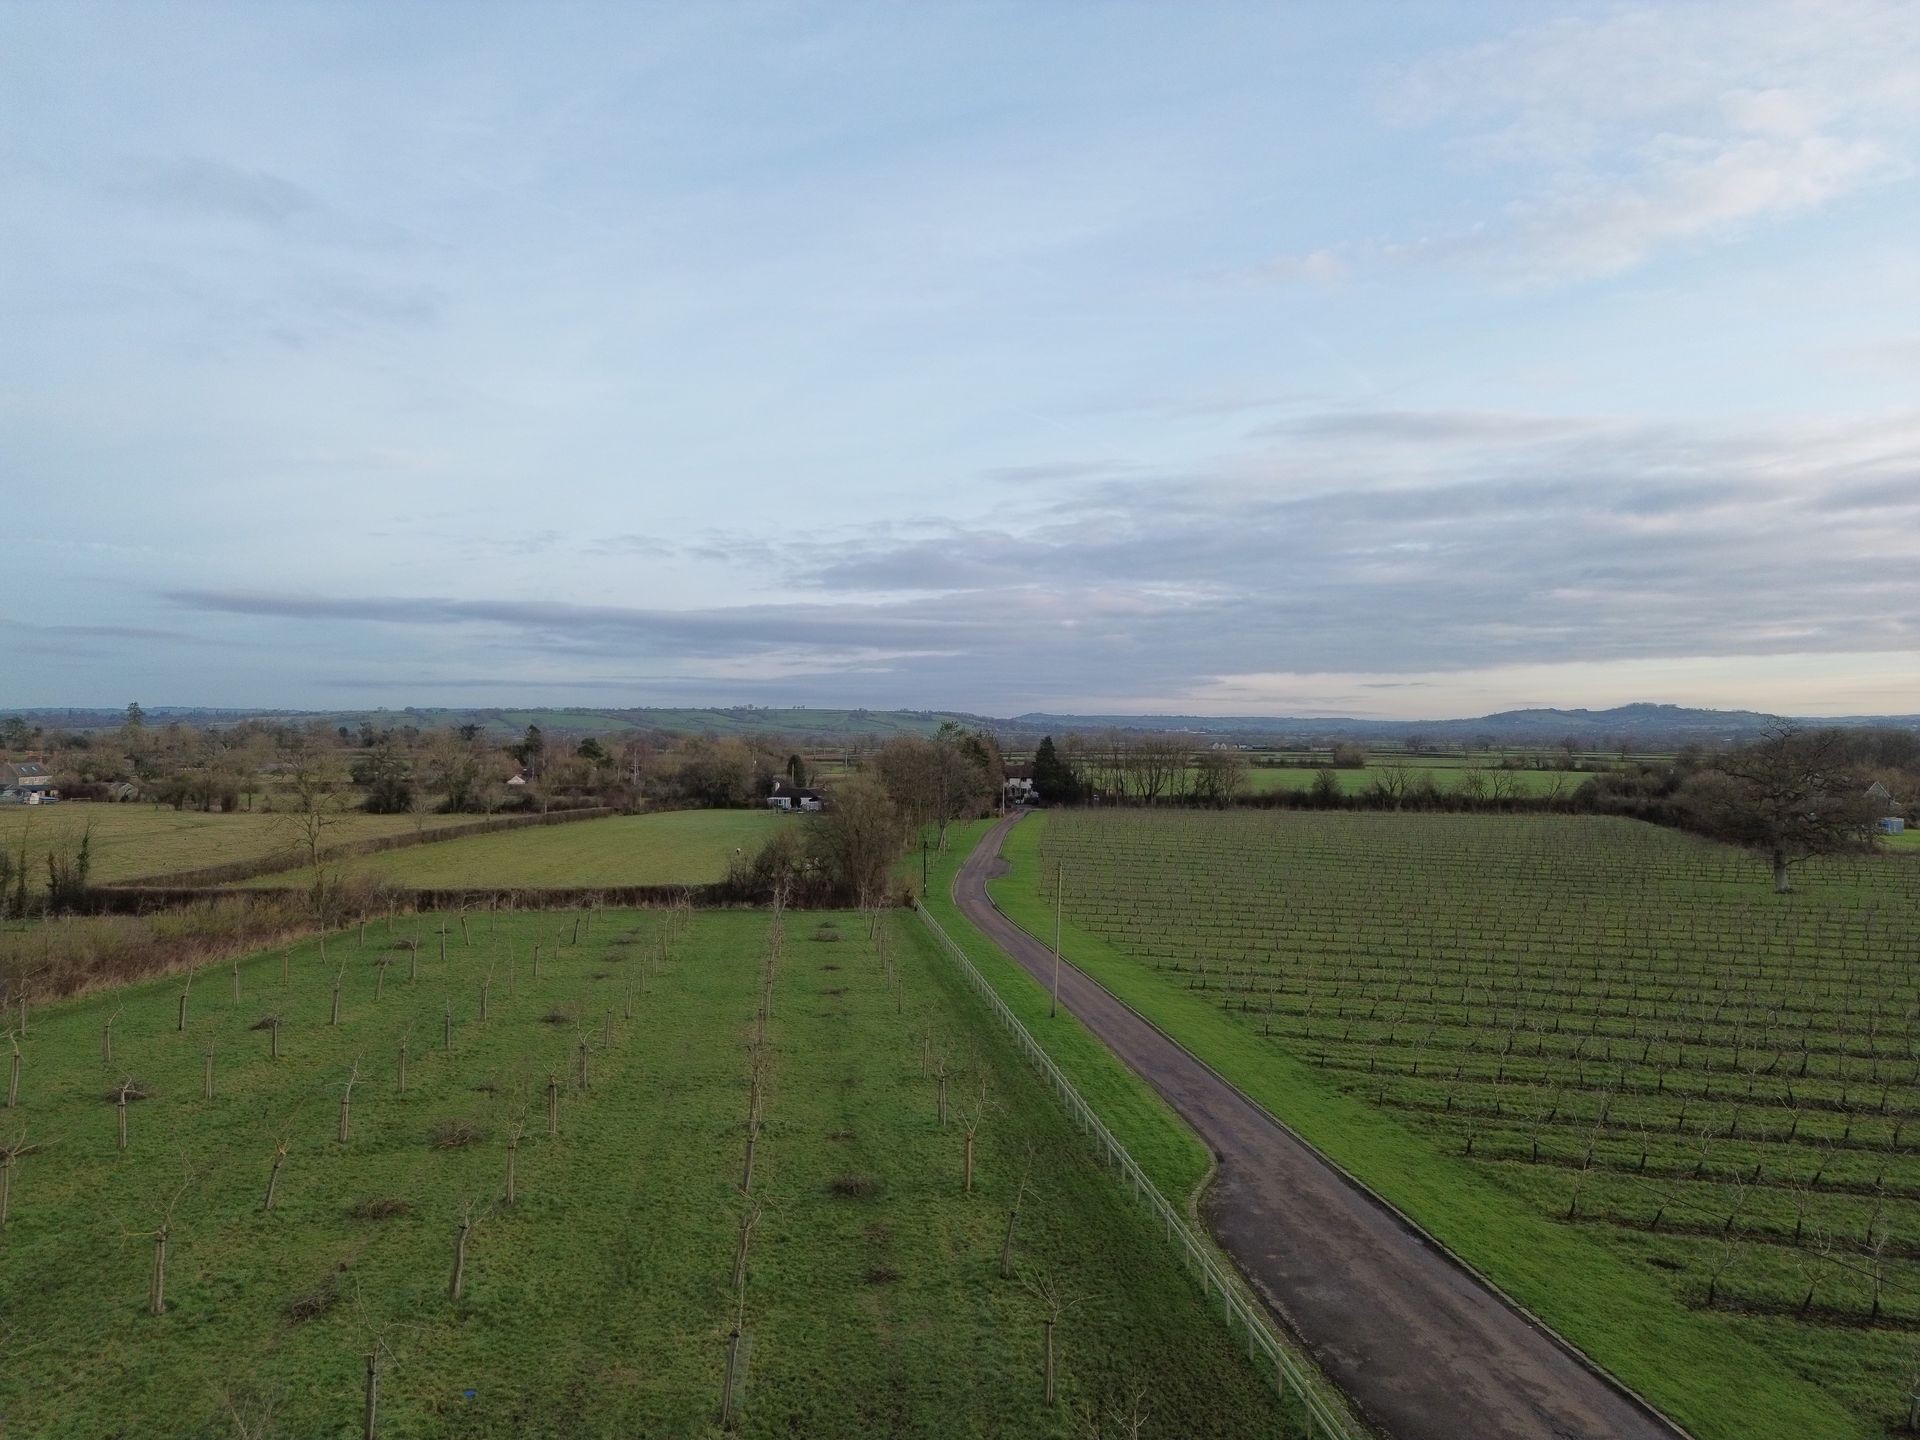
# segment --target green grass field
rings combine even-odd
[[[1571,795],[1590,775],[1583,772],[1499,768],[1443,761],[1423,761],[1393,766],[1376,765],[1332,771],[1344,794],[1352,795],[1366,792],[1383,778],[1404,778],[1409,784],[1429,780],[1442,793],[1458,792],[1471,782],[1465,777],[1475,774],[1481,787],[1522,796]],[[1246,772],[1245,793],[1305,792],[1312,787],[1319,770],[1307,766],[1287,767],[1251,765]]]
[[[417,953],[394,948],[384,925],[295,949],[254,959],[198,976],[180,1032],[177,979],[36,1012],[25,1040],[19,1107],[4,1114],[0,1143],[41,1142],[14,1162],[0,1254],[0,1411],[21,1436],[358,1435],[365,1354],[380,1354],[381,1436],[714,1435],[730,1329],[743,1330],[737,1425],[744,1435],[1083,1436],[1087,1418],[1145,1391],[1153,1435],[1230,1436],[1287,1433],[1268,1386],[1240,1356],[1167,1251],[910,919],[887,920],[893,984],[859,917],[789,916],[773,980],[764,1108],[749,1199],[742,1192],[752,1037],[770,925],[762,913],[701,914],[662,945],[662,913],[601,912],[574,945],[571,913],[472,918],[441,958],[432,916],[398,925]],[[1043,1286],[1075,1299],[1058,1328],[1060,1399],[1040,1398]],[[985,1083],[973,1195],[962,1194],[962,1133]],[[148,1313],[155,1229],[167,1225],[164,1314]],[[939,1125],[926,1037],[951,1076],[952,1122]],[[1013,1277],[999,1275],[998,1252],[1024,1175]],[[128,1147],[117,1150],[115,1090],[130,1077],[147,1097],[128,1105]],[[741,1217],[758,1205],[740,1294],[732,1278]],[[456,1236],[471,1215],[461,1299],[448,1296]],[[520,1127],[514,1204],[504,1200],[507,1141]],[[547,1078],[558,1077],[558,1137],[546,1133]],[[341,1095],[356,1064],[347,1141],[339,1140]],[[263,1208],[273,1157],[285,1145],[274,1209]],[[203,1056],[212,1050],[215,1098],[203,1098]],[[281,1016],[279,1060],[260,1020]],[[336,966],[341,977],[340,1024],[329,1023]]]
[[[1920,876],[1903,856],[1808,869],[1795,896],[1778,899],[1746,857],[1650,827],[1580,818],[1056,812],[1015,832],[1016,873],[995,885],[1000,903],[1037,934],[1049,931],[1052,865],[1068,867],[1069,954],[1701,1436],[1875,1436],[1898,1432],[1920,1327],[1920,1166],[1912,1152],[1916,1018],[1911,982]]]
[[[410,888],[603,886],[707,883],[723,879],[736,849],[754,853],[780,826],[806,823],[801,818],[759,808],[752,810],[672,811],[518,830],[378,853],[341,862],[342,876],[375,878]],[[304,873],[295,871],[256,879],[249,885],[273,887],[305,883]]]
[[[25,851],[35,868],[34,880],[44,882],[44,854],[53,846],[78,843],[82,830],[92,826],[93,880],[97,883],[117,883],[178,871],[266,857],[298,844],[291,816],[260,811],[225,814],[160,809],[149,806],[70,802],[53,805],[0,807],[0,843],[17,855]],[[351,810],[335,817],[325,833],[329,845],[414,831],[416,820],[410,815],[375,815]],[[474,822],[471,815],[430,815],[423,822],[429,829]]]

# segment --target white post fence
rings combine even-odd
[[[1189,1273],[1198,1276],[1209,1304],[1217,1297],[1230,1335],[1237,1332],[1245,1335],[1250,1361],[1264,1357],[1271,1368],[1282,1400],[1292,1397],[1302,1408],[1308,1440],[1354,1440],[1344,1418],[1317,1393],[1311,1374],[1281,1338],[1262,1308],[1244,1296],[1242,1289],[1150,1179],[950,935],[923,906],[915,906],[920,917],[961,970],[964,977],[1019,1044],[1027,1059],[1049,1084],[1073,1120],[1092,1141],[1105,1162],[1157,1216],[1168,1243],[1178,1249]]]

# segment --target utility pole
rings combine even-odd
[[[928,887],[928,841],[923,833],[922,841],[923,876],[922,893],[923,901]]]
[[[1056,918],[1054,940],[1051,1017],[1057,1017],[1061,958],[1061,923],[1064,871],[1063,865],[1056,868]]]

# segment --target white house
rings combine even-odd
[[[799,811],[816,812],[824,809],[824,797],[818,790],[792,785],[789,781],[782,779],[776,781],[767,801],[768,807],[785,811]]]
[[[1032,765],[1010,765],[1005,768],[1003,792],[1007,804],[1024,805],[1033,803],[1037,797]]]

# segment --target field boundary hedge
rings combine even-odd
[[[410,888],[385,884],[364,892],[378,903],[389,898],[408,911],[504,910],[647,907],[685,903],[704,909],[762,906],[767,897],[754,888],[725,880],[699,884],[674,884],[548,887],[444,887]],[[72,913],[137,915],[214,900],[285,898],[290,890],[273,888],[239,890],[204,886],[127,885],[93,888],[75,893],[67,906]],[[797,911],[846,909],[846,905],[831,894],[801,894],[787,901],[786,908]],[[342,903],[353,912],[357,903],[351,891]]]
[[[621,812],[611,807],[586,807],[545,813],[490,817],[469,823],[345,842],[322,851],[322,863],[392,850],[469,838],[484,834],[611,817]],[[306,862],[297,848],[277,850],[265,856],[138,878],[129,882],[93,887],[87,895],[118,890],[199,891],[299,868]]]
[[[1246,1299],[1225,1268],[1193,1232],[1183,1214],[1173,1206],[960,947],[923,905],[915,904],[915,911],[996,1019],[1009,1031],[1027,1058],[1053,1090],[1070,1116],[1096,1144],[1105,1162],[1119,1170],[1136,1200],[1144,1201],[1162,1222],[1169,1245],[1176,1245],[1189,1271],[1198,1273],[1207,1302],[1219,1291],[1223,1323],[1232,1337],[1236,1320],[1247,1340],[1250,1360],[1256,1349],[1268,1358],[1282,1401],[1291,1389],[1304,1408],[1309,1434],[1323,1434],[1330,1440],[1351,1440],[1347,1421],[1319,1395],[1307,1368],[1292,1353],[1262,1309]]]

